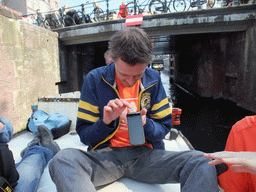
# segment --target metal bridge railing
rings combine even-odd
[[[186,11],[201,9],[207,9],[223,7],[227,7],[238,6],[244,4],[254,4],[256,0],[143,0],[140,3],[139,0],[133,0],[128,2],[124,5],[116,5],[116,9],[109,9],[109,5],[113,2],[110,0],[101,0],[97,2],[92,2],[88,1],[84,4],[79,5],[71,7],[63,7],[57,10],[52,10],[48,12],[38,12],[34,14],[22,15],[20,19],[25,19],[29,22],[48,29],[51,29],[89,23],[100,22],[108,20],[120,19],[124,18],[128,15],[137,14],[150,15]]]

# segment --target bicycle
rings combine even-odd
[[[187,4],[185,0],[173,0],[173,9],[177,12],[181,11],[185,11],[187,7]],[[170,7],[171,1],[170,2],[168,7]]]
[[[53,29],[61,27],[61,24],[58,19],[56,13],[48,13],[50,14],[46,14],[44,18],[43,23],[44,28],[49,29]]]
[[[77,15],[75,11],[71,9],[69,10],[66,8],[61,8],[58,10],[58,14],[56,13],[57,11],[46,12],[48,13],[46,15],[45,13],[44,19],[42,23],[43,23],[43,27],[47,29],[53,29],[61,27],[71,26],[76,24],[76,22],[78,19]],[[68,11],[65,10],[67,9]]]
[[[148,9],[150,14],[160,14],[168,12],[168,11],[171,12],[171,3],[173,8],[176,12],[181,11],[185,11],[186,9],[186,1],[188,0],[170,0],[168,3],[166,0],[163,2],[160,0],[149,0]],[[135,11],[139,10],[139,14],[143,13],[147,4],[145,6],[145,1],[141,4],[139,5],[135,0],[134,2],[130,2],[126,5],[125,9],[127,9],[128,15],[132,13],[132,14],[137,14],[137,12]],[[141,6],[144,6],[142,9]],[[133,12],[133,10],[135,10],[134,13]]]
[[[249,2],[249,0],[212,0],[213,2],[213,6],[216,4],[222,4],[219,6],[224,7],[226,7],[234,5],[234,6],[238,6],[242,4],[248,4]],[[256,0],[252,1],[252,3],[256,2],[254,1]]]
[[[96,3],[93,3],[94,8],[93,9],[91,13],[89,14],[85,14],[85,5],[87,4],[83,4],[79,5],[81,6],[81,11],[78,11],[79,19],[80,19],[78,23],[77,21],[76,24],[80,24],[96,22],[105,20],[105,18],[104,11],[100,8],[98,3],[94,2]],[[94,16],[92,19],[92,15],[94,15]]]
[[[75,22],[77,25],[87,23],[92,23],[90,16],[87,14],[85,14],[85,7],[84,9],[85,4],[81,4],[80,7],[81,5],[81,11],[77,11],[77,13],[79,20],[76,22]]]
[[[207,0],[207,3],[208,7],[212,8],[216,5],[220,7],[238,6],[242,4],[255,3],[255,0],[249,1],[251,0]],[[202,6],[202,3],[201,4]]]
[[[77,11],[71,8],[65,7],[59,9],[60,17],[61,22],[63,27],[71,26],[76,25],[77,22],[79,22],[79,18],[80,19],[78,14]]]
[[[168,2],[165,1],[164,6],[165,4],[166,13],[167,11],[171,12],[171,4],[173,4],[172,6],[175,11],[177,12],[182,11],[186,11],[190,9],[192,6],[192,8],[197,7],[200,9],[203,4],[207,3],[207,6],[211,8],[214,6],[214,2],[212,2],[216,0],[172,0]]]
[[[195,8],[198,7],[196,8],[201,9],[202,5],[207,3],[207,0],[191,0],[189,9],[191,6],[191,8]],[[211,3],[212,6],[210,6],[212,9],[213,6]]]
[[[94,18],[95,22],[101,21],[105,20],[104,11],[100,8],[98,3],[96,1],[94,4],[94,8],[91,14],[91,15],[94,14]]]
[[[187,11],[190,7],[191,0],[170,0],[169,3],[166,1],[165,0],[166,10],[170,12],[171,12],[171,7],[177,12],[183,11]],[[171,5],[172,3],[172,7]]]
[[[164,12],[164,4],[160,1],[162,0],[146,0],[144,1],[140,4],[138,4],[138,1],[134,0],[134,1],[127,3],[124,9],[126,10],[124,12],[126,16],[131,15],[141,14],[145,11],[147,6],[150,14],[159,14]],[[147,3],[144,2],[148,1],[147,2]]]

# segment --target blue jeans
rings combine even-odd
[[[18,185],[16,186],[14,191],[17,192],[34,192],[36,191],[41,177],[43,173],[44,169],[49,161],[53,156],[52,152],[47,148],[45,147],[34,145],[36,146],[29,147],[21,161],[17,164],[16,163],[16,168],[20,176],[18,181]]]

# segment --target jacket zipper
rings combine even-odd
[[[116,130],[104,140],[99,143],[92,148],[91,151],[92,151],[98,147],[100,145],[106,142],[112,138],[116,133],[119,128],[120,124],[120,118],[118,124],[118,125]],[[120,96],[117,90],[118,89],[116,89],[104,79],[103,75],[102,74],[102,79],[111,87],[112,87],[117,94],[117,95],[120,100]]]
[[[120,124],[120,118],[118,124],[118,125],[116,130],[104,140],[100,142],[91,149],[91,151],[92,151],[98,147],[100,145],[106,142],[112,138],[116,133],[119,128]],[[153,84],[140,92],[139,97],[138,104],[138,108],[141,110],[140,104],[141,100],[142,93],[146,90],[150,88],[156,84],[155,82],[154,84]],[[115,92],[116,92],[119,99],[120,99],[120,96],[117,90],[118,89],[116,89],[104,79],[103,75],[102,74],[102,79],[112,88],[113,88]]]

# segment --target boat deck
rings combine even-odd
[[[125,178],[123,178],[113,183],[102,187],[97,189],[97,191],[102,192],[146,192],[144,191],[151,192],[156,192],[154,191],[163,192],[180,192],[180,183],[168,184],[160,184],[162,185],[154,184],[150,184],[138,182]],[[9,148],[13,153],[16,164],[21,160],[20,153],[34,137],[35,134],[26,131],[13,138],[9,143]],[[73,134],[69,133],[55,140],[59,145],[61,149],[68,148],[77,148],[85,150],[88,147],[81,143],[78,135],[73,133]],[[170,150],[179,151],[188,150],[190,149],[188,143],[186,143],[182,135],[178,134],[176,139],[171,140],[167,139],[165,141],[166,146],[166,150]],[[55,185],[52,181],[48,169],[47,165],[43,174],[37,192],[57,192]]]

